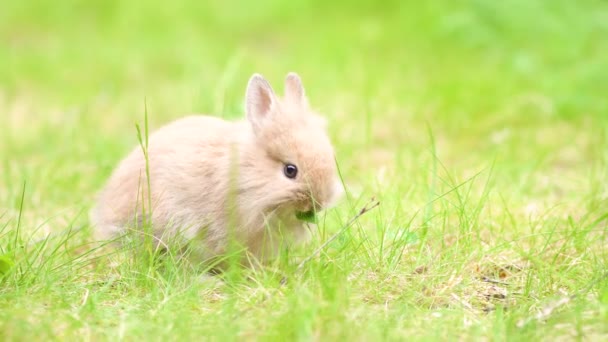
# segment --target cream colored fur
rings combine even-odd
[[[147,206],[149,195],[152,205],[151,223],[156,239],[161,240],[168,236],[177,236],[197,244],[205,259],[220,256],[225,252],[231,235],[246,248],[250,254],[261,260],[274,256],[281,245],[299,241],[306,235],[305,225],[294,216],[296,211],[322,210],[332,205],[341,192],[335,165],[333,148],[325,131],[325,121],[309,109],[300,78],[292,72],[286,77],[284,98],[278,98],[264,77],[256,74],[250,79],[246,94],[246,120],[231,122],[208,116],[189,116],[170,123],[149,136],[149,154],[150,190],[147,186],[145,159],[141,147],[135,148],[118,166],[99,195],[98,202],[91,214],[97,237],[107,240],[142,225],[142,205]],[[283,172],[284,164],[289,162],[297,166],[298,172],[296,179],[288,179]]]

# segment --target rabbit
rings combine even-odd
[[[326,120],[310,108],[301,79],[296,73],[290,72],[285,79],[285,95],[280,99],[262,75],[254,74],[249,80],[245,96],[245,118],[238,121],[227,121],[213,116],[197,115],[186,116],[162,127],[149,136],[147,162],[141,147],[135,148],[116,168],[99,194],[91,215],[95,236],[100,240],[112,239],[132,230],[139,229],[147,216],[155,239],[160,245],[167,236],[178,236],[201,252],[200,258],[207,260],[220,257],[228,252],[230,241],[236,241],[245,251],[247,256],[262,261],[274,258],[282,247],[306,241],[309,233],[304,219],[319,211],[331,208],[341,196],[344,190],[338,174],[333,147],[326,130]],[[142,211],[150,202],[151,210]],[[148,164],[149,180],[145,171]]]

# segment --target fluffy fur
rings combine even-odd
[[[296,212],[325,209],[333,204],[341,192],[335,165],[333,148],[326,133],[324,120],[309,108],[299,75],[291,73],[286,77],[284,98],[278,98],[268,83],[262,76],[255,74],[249,81],[246,93],[246,120],[231,122],[208,116],[189,116],[170,123],[149,136],[149,157],[150,189],[146,177],[146,162],[141,148],[135,148],[118,166],[99,195],[98,202],[91,215],[97,237],[107,240],[142,225],[142,205],[147,206],[149,196],[152,206],[150,219],[155,237],[159,241],[168,236],[179,236],[191,242],[195,240],[204,258],[213,258],[225,253],[231,236],[246,249],[250,255],[263,259],[274,256],[280,246],[289,241],[297,242],[306,236],[305,224],[296,218]],[[283,175],[285,162],[297,165],[298,173],[294,180]]]

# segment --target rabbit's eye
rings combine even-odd
[[[284,169],[284,173],[286,177],[292,179],[296,177],[298,172],[298,170],[296,166],[292,164],[285,164]]]

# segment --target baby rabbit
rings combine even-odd
[[[189,116],[170,123],[149,136],[148,161],[149,180],[146,175],[146,159],[140,147],[134,149],[118,166],[99,195],[98,202],[90,214],[97,238],[109,239],[131,230],[141,230],[142,224],[148,219],[156,242],[162,245],[167,236],[178,236],[193,245],[205,259],[220,257],[227,252],[230,241],[235,241],[246,250],[248,255],[263,260],[276,256],[278,249],[288,243],[301,241],[307,232],[305,218],[313,216],[315,212],[332,206],[343,192],[337,174],[333,149],[325,130],[325,121],[309,108],[300,76],[290,72],[285,79],[285,94],[283,98],[276,96],[270,85],[261,75],[255,74],[250,78],[246,92],[246,120],[231,122],[208,116]]]

